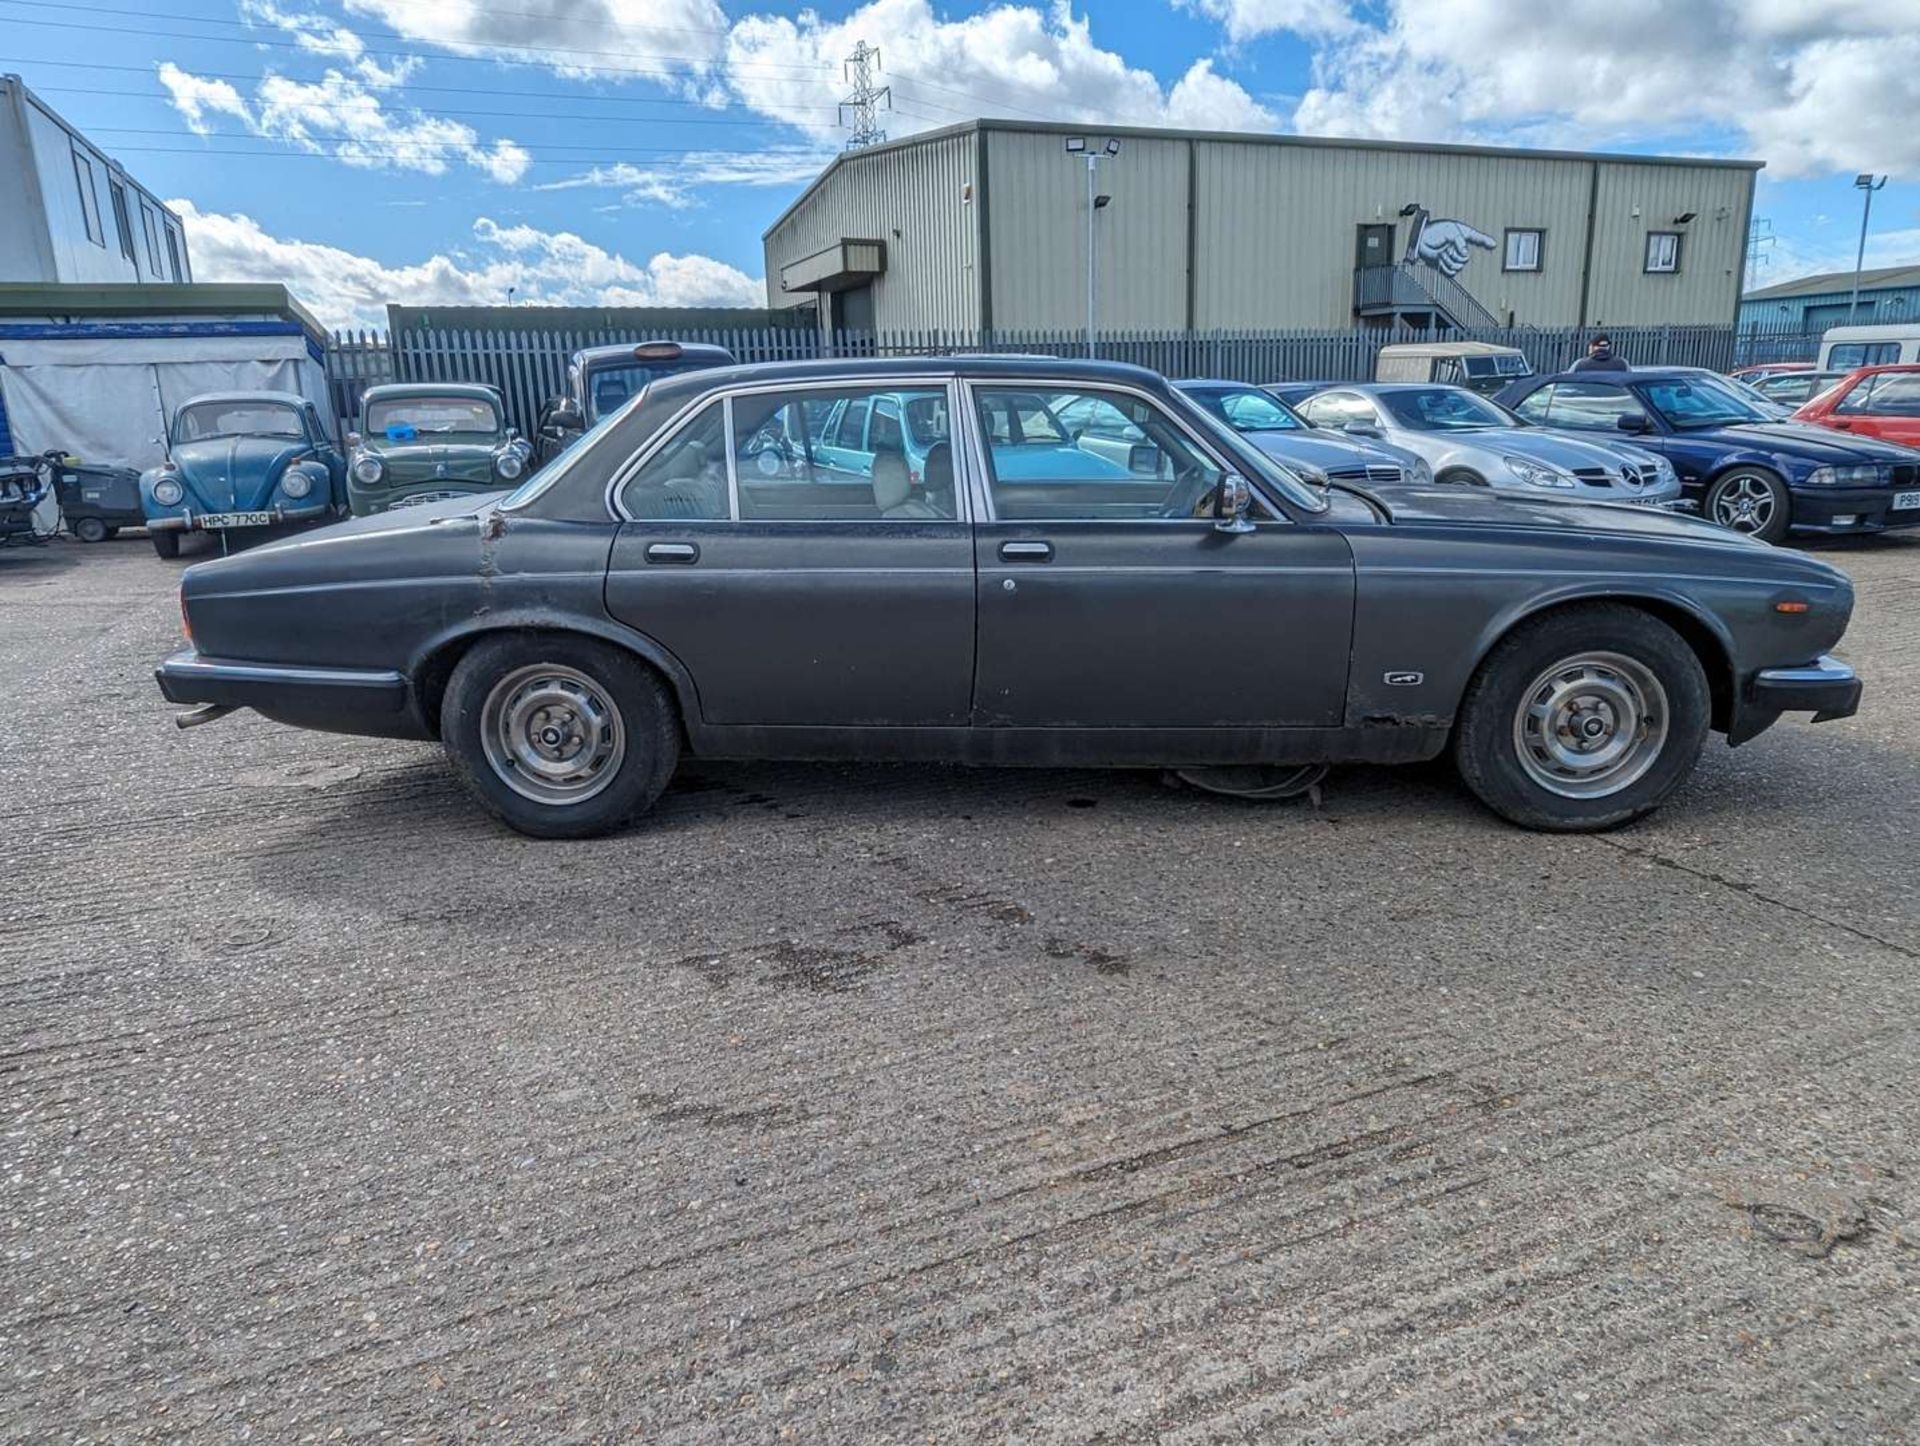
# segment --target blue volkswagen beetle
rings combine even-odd
[[[1714,377],[1688,368],[1639,368],[1622,371],[1590,370],[1530,377],[1505,388],[1495,399],[1531,422],[1556,429],[1599,432],[1658,453],[1672,462],[1686,497],[1696,500],[1706,520],[1777,543],[1792,530],[1841,534],[1920,526],[1920,450],[1766,416],[1760,405]]]
[[[272,391],[203,394],[181,404],[169,430],[167,459],[141,476],[140,491],[147,530],[160,557],[177,557],[184,533],[269,528],[330,519],[346,512],[345,458],[328,436],[313,403],[295,393]]]

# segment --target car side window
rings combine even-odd
[[[939,521],[958,517],[946,388],[908,388],[877,394],[870,389],[777,391],[734,396],[732,450],[742,521]],[[847,417],[871,418],[866,440],[871,450],[823,440],[817,430],[824,418],[834,439],[857,434]]]
[[[671,436],[624,486],[621,495],[628,516],[641,521],[723,520],[730,517],[722,403],[715,400]]]
[[[842,410],[829,441],[831,445],[854,451],[865,450],[865,433],[870,404],[869,399],[863,397],[856,401],[850,401]]]
[[[1645,418],[1645,411],[1639,401],[1624,387],[1606,384],[1565,382],[1541,390],[1553,393],[1543,417],[1549,426],[1580,430],[1616,431],[1621,417]],[[1531,421],[1543,420],[1523,407],[1520,413]]]
[[[1920,415],[1920,374],[1904,373],[1888,373],[1869,378],[1853,388],[1835,408],[1836,412],[1910,417]]]
[[[1005,521],[1183,521],[1206,515],[1223,470],[1169,416],[1150,402],[1124,393],[1094,390],[1053,393],[1047,399],[1030,392],[982,386],[975,391],[996,518]],[[1060,417],[1085,410],[1090,424],[1076,433]]]

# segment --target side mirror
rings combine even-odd
[[[1341,430],[1350,435],[1369,438],[1378,438],[1381,434],[1379,428],[1372,423],[1360,420],[1350,420],[1344,424]]]
[[[1254,532],[1255,528],[1248,516],[1253,500],[1253,492],[1245,477],[1230,472],[1223,477],[1215,489],[1214,511],[1216,531],[1232,534]]]
[[[1649,424],[1647,417],[1639,412],[1619,415],[1615,424],[1617,429],[1625,433],[1638,434],[1647,432]]]
[[[517,427],[509,426],[505,430],[505,439],[510,442],[518,439],[519,433]]]
[[[363,442],[362,434],[357,431],[348,432],[344,440],[348,450],[354,450],[359,448]]]
[[[550,415],[551,424],[560,429],[574,431],[583,430],[585,425],[584,418],[580,405],[571,397],[561,397],[554,402]]]

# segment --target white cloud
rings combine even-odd
[[[562,75],[607,77],[701,75],[720,55],[728,19],[715,0],[573,0],[551,5],[521,3],[497,9],[478,0],[345,0],[346,11],[377,17],[399,34],[460,53],[508,56],[543,63]]]
[[[265,281],[282,283],[328,326],[382,326],[387,303],[418,305],[500,304],[512,287],[517,301],[552,304],[623,306],[764,306],[764,284],[711,257],[660,253],[638,263],[567,232],[548,232],[524,225],[505,226],[482,216],[471,227],[477,254],[435,254],[413,264],[392,266],[341,248],[272,236],[247,215],[204,212],[185,199],[168,202],[183,219],[197,279],[212,281]]]
[[[905,134],[978,116],[1214,128],[1275,129],[1278,119],[1236,83],[1215,73],[1209,60],[1198,61],[1168,92],[1153,75],[1094,43],[1088,19],[1076,19],[1064,0],[1049,7],[1004,4],[961,19],[941,20],[926,0],[873,0],[834,22],[804,10],[797,19],[756,15],[737,22],[726,42],[725,73],[734,94],[754,109],[823,139],[843,136],[834,109],[847,91],[839,65],[861,39],[878,45],[883,56],[879,81],[892,85],[896,110],[879,118],[891,135]],[[775,66],[805,61],[805,67],[781,74]]]
[[[1443,9],[1413,0],[1390,0],[1384,22],[1331,33],[1315,56],[1315,81],[1292,117],[1302,132],[1414,139],[1525,139],[1545,129],[1595,140],[1657,139],[1704,127],[1738,138],[1736,148],[1765,159],[1779,175],[1920,169],[1920,131],[1907,120],[1920,106],[1920,0],[1825,0],[1699,0],[1683,7],[1660,0],[1452,0]]]
[[[662,165],[637,166],[625,162],[594,166],[577,174],[534,187],[538,190],[612,189],[621,191],[623,203],[630,206],[658,205],[682,210],[698,203],[690,188],[709,185],[777,186],[809,181],[833,158],[835,151],[823,149],[780,149],[761,152],[695,151]]]
[[[1286,31],[1304,35],[1340,35],[1357,28],[1358,23],[1349,12],[1346,0],[1177,0],[1180,4],[1220,23],[1230,39],[1236,43],[1273,33]]]
[[[391,168],[441,176],[453,160],[463,161],[499,184],[510,185],[522,180],[532,162],[525,149],[506,137],[484,144],[471,126],[412,110],[395,111],[360,77],[329,68],[319,81],[299,81],[270,71],[261,78],[250,105],[229,82],[195,76],[171,62],[162,62],[157,72],[174,106],[195,134],[210,135],[209,115],[224,114],[242,122],[254,135],[287,142],[314,154],[330,154],[349,165],[374,169]]]

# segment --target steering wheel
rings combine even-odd
[[[1207,515],[1202,509],[1210,500],[1218,480],[1206,469],[1197,465],[1190,465],[1177,473],[1160,516],[1167,519],[1189,520]]]

